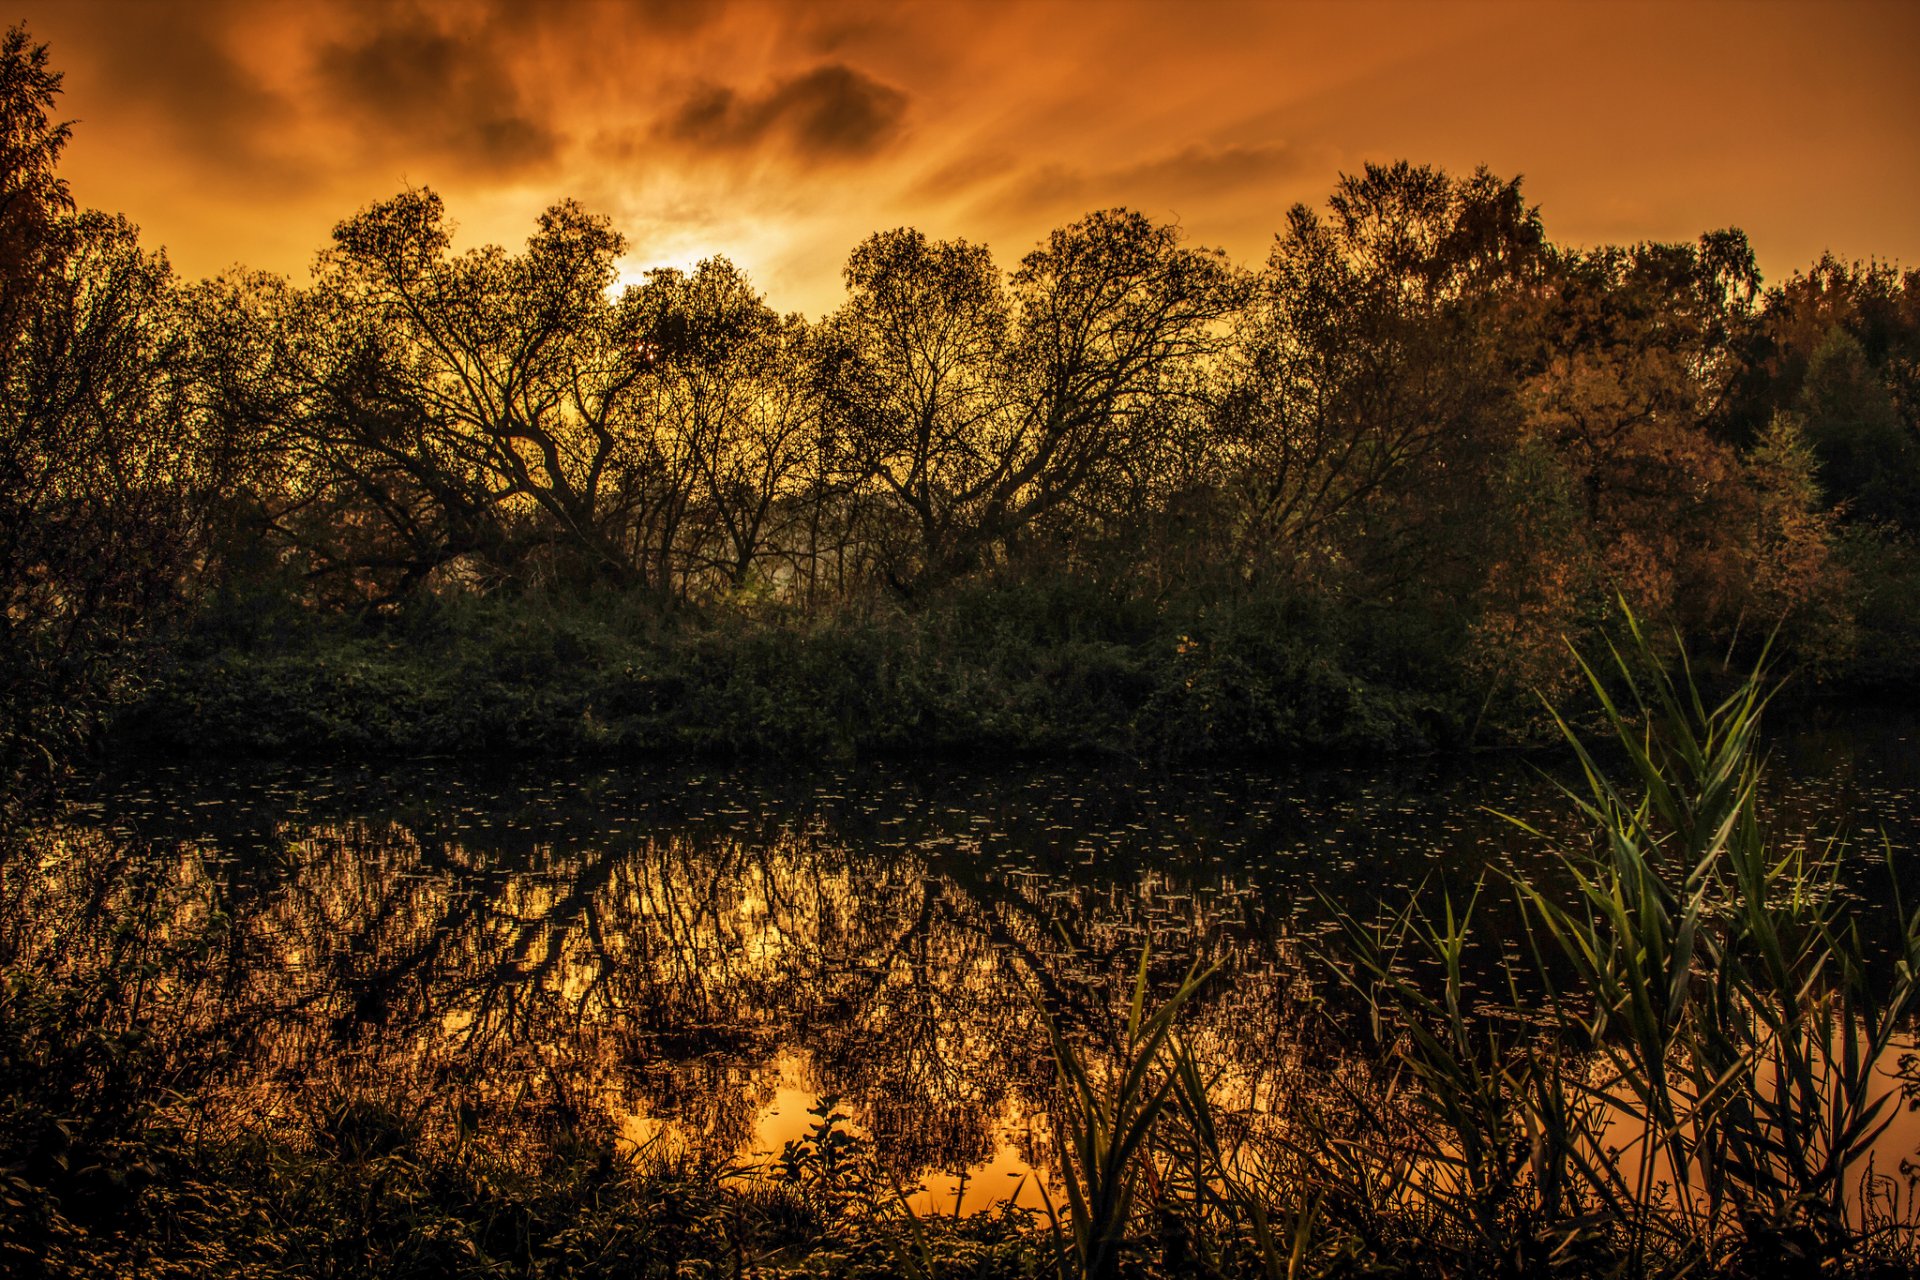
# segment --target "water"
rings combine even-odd
[[[1190,1011],[1189,1036],[1248,1107],[1291,1084],[1314,1049],[1299,1038],[1303,1009],[1341,994],[1313,954],[1328,927],[1323,895],[1356,910],[1405,902],[1419,887],[1463,901],[1491,875],[1476,917],[1493,943],[1512,931],[1503,874],[1542,875],[1545,849],[1493,811],[1569,836],[1579,830],[1554,781],[1530,761],[1505,758],[1374,767],[1151,771],[1074,765],[987,771],[917,763],[787,777],[685,767],[468,769],[441,762],[322,769],[140,766],[103,781],[67,823],[41,834],[42,868],[78,899],[82,868],[128,852],[165,869],[171,926],[186,936],[209,919],[226,921],[215,945],[163,984],[179,1024],[217,1032],[231,1056],[207,1094],[207,1124],[302,1129],[334,1099],[375,1093],[453,1140],[480,1130],[499,1143],[582,1123],[634,1147],[677,1147],[713,1161],[765,1162],[816,1121],[808,1109],[830,1095],[902,1184],[922,1183],[921,1206],[974,1208],[1007,1196],[1045,1159],[1050,1071],[1042,1009],[1097,1048],[1149,940],[1155,982],[1169,984],[1197,958],[1222,961],[1226,973]],[[1896,716],[1791,726],[1775,741],[1769,805],[1783,843],[1823,835],[1841,817],[1878,825],[1902,875],[1920,856],[1920,762],[1914,721]]]

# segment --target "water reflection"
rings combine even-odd
[[[819,1098],[834,1094],[901,1184],[923,1183],[922,1208],[991,1204],[1048,1161],[1046,1008],[1098,1055],[1142,944],[1152,938],[1156,980],[1170,983],[1197,957],[1226,966],[1189,1013],[1190,1038],[1248,1125],[1332,1050],[1298,1041],[1301,1004],[1338,993],[1311,989],[1302,955],[1322,925],[1316,891],[1350,903],[1403,899],[1421,883],[1462,893],[1492,865],[1536,869],[1538,854],[1489,808],[1551,828],[1569,821],[1549,779],[1514,761],[1493,768],[1299,773],[1068,771],[974,774],[897,767],[785,782],[695,771],[474,774],[446,767],[205,773],[156,769],[110,781],[72,820],[38,833],[37,858],[59,912],[79,912],[99,895],[89,870],[121,857],[164,871],[174,931],[214,939],[206,953],[167,980],[181,1025],[231,1050],[204,1096],[209,1127],[315,1133],[339,1098],[376,1097],[439,1141],[484,1141],[533,1161],[556,1134],[593,1132],[633,1144],[674,1144],[713,1164],[764,1159],[804,1132]],[[1774,806],[1783,831],[1810,830],[1842,802],[1877,814],[1897,854],[1914,848],[1916,765],[1900,724],[1884,733],[1783,739]]]

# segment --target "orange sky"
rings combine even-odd
[[[335,221],[411,183],[441,191],[467,242],[520,243],[541,207],[568,195],[610,215],[631,240],[630,272],[723,251],[749,269],[775,306],[818,313],[837,302],[846,253],[869,232],[900,224],[986,242],[1009,265],[1049,229],[1089,209],[1121,203],[1182,224],[1193,239],[1257,264],[1291,202],[1321,203],[1340,171],[1391,158],[1524,176],[1555,240],[1573,243],[1685,238],[1728,224],[1746,229],[1771,280],[1822,252],[1920,265],[1920,3],[1553,3],[1356,0],[1346,3],[985,2],[462,0],[330,4],[232,0],[26,0],[15,8],[67,76],[63,114],[80,121],[63,167],[80,202],[129,215],[190,276],[241,263],[303,276]]]

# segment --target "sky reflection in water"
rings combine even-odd
[[[1149,936],[1157,979],[1170,982],[1197,956],[1226,960],[1228,972],[1190,1012],[1190,1039],[1252,1111],[1299,1066],[1294,1028],[1315,987],[1309,955],[1325,916],[1316,891],[1355,907],[1402,901],[1421,884],[1463,898],[1486,870],[1542,871],[1542,850],[1488,809],[1571,833],[1551,781],[1525,760],[1370,767],[1151,772],[1070,765],[991,772],[907,763],[801,778],[658,767],[477,771],[433,763],[332,769],[142,767],[105,782],[69,827],[46,834],[50,854],[134,848],[177,865],[178,881],[234,922],[215,964],[221,1007],[254,1028],[245,1062],[212,1101],[233,1122],[293,1123],[321,1098],[372,1088],[420,1100],[458,1094],[448,1132],[483,1121],[498,1140],[570,1116],[636,1144],[672,1143],[716,1160],[769,1160],[815,1121],[807,1109],[830,1094],[924,1209],[976,1208],[1005,1196],[1047,1158],[1044,1001],[1096,1055],[1111,1041],[1112,1011]],[[1920,813],[1914,722],[1893,718],[1795,725],[1774,743],[1771,806],[1782,837],[1825,833],[1842,812],[1884,828],[1898,867],[1913,863]],[[1496,883],[1476,916],[1496,941],[1513,923]]]

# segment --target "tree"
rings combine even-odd
[[[1759,280],[1746,241],[1739,232],[1719,232],[1692,244],[1653,244],[1556,253],[1543,280],[1531,332],[1535,345],[1521,392],[1525,438],[1543,440],[1556,452],[1574,482],[1591,540],[1602,558],[1608,595],[1622,594],[1638,611],[1670,619],[1690,632],[1733,625],[1741,608],[1746,554],[1742,462],[1721,428],[1731,388],[1740,374],[1739,339],[1752,320]]]
[[[24,27],[15,25],[0,43],[0,345],[14,342],[40,280],[46,241],[61,215],[72,212],[74,204],[65,182],[57,173],[58,160],[71,134],[71,123],[52,123],[48,114],[57,101],[63,76],[48,69],[48,46],[32,44]]]
[[[1801,383],[1798,405],[1805,435],[1817,458],[1820,484],[1848,518],[1920,531],[1920,434],[1903,422],[1892,390],[1861,344],[1848,330],[1836,324],[1813,351]]]
[[[568,201],[547,210],[520,256],[489,246],[454,256],[440,198],[424,188],[373,206],[338,226],[316,292],[317,339],[306,352],[315,359],[302,381],[320,391],[304,409],[315,446],[339,455],[381,517],[401,531],[423,527],[413,499],[423,495],[437,511],[430,536],[403,539],[416,544],[408,580],[461,554],[478,553],[506,573],[527,547],[510,532],[515,525],[565,552],[579,572],[620,582],[640,581],[644,556],[634,533],[658,496],[651,485],[660,464],[649,440],[633,429],[631,410],[650,359],[635,329],[638,309],[606,299],[625,241],[604,221]],[[373,460],[373,468],[346,461],[342,450]]]
[[[169,619],[204,549],[207,510],[223,484],[223,438],[203,420],[189,381],[192,366],[177,286],[164,256],[143,250],[126,220],[93,212],[77,213],[54,167],[69,130],[48,121],[61,79],[48,69],[48,53],[16,26],[0,44],[0,790],[16,796],[21,783],[46,779],[94,727],[101,712],[141,675],[140,647]]]
[[[122,220],[88,212],[51,224],[40,253],[41,276],[33,296],[21,305],[0,388],[0,646],[6,668],[5,768],[9,776],[60,759],[91,727],[97,713],[139,676],[138,649],[168,615],[203,548],[207,512],[224,485],[218,433],[200,417],[185,372],[191,367],[175,284],[164,257],[140,249],[135,230]]]
[[[1052,233],[1045,245],[1026,256],[1012,283],[1020,320],[1019,399],[1028,416],[1024,428],[1037,443],[1009,490],[1012,501],[995,515],[1010,536],[1063,511],[1117,525],[1139,517],[1138,502],[1163,500],[1172,492],[1161,483],[1178,473],[1183,431],[1197,424],[1196,410],[1204,402],[1206,372],[1225,345],[1224,322],[1246,304],[1248,282],[1218,251],[1183,248],[1178,230],[1125,210],[1107,210]]]
[[[845,271],[851,297],[828,322],[832,347],[824,377],[838,463],[862,498],[871,488],[879,497],[865,531],[885,577],[903,593],[952,563],[1005,466],[1007,391],[1002,376],[1012,338],[1011,302],[986,248],[961,241],[931,242],[918,230],[902,229],[873,235],[853,252]]]
[[[1393,484],[1410,479],[1439,453],[1485,437],[1510,396],[1511,372],[1499,333],[1540,261],[1543,236],[1536,211],[1524,205],[1517,181],[1503,182],[1482,171],[1465,180],[1402,163],[1341,178],[1324,217],[1301,205],[1291,210],[1235,338],[1216,421],[1236,506],[1233,558],[1244,575],[1292,570],[1334,554],[1328,526],[1358,516]]]
[[[1096,213],[1055,233],[1024,260],[1008,286],[985,249],[962,241],[930,242],[920,232],[903,229],[874,236],[856,250],[846,271],[851,297],[829,324],[835,354],[827,379],[842,467],[881,499],[872,533],[885,577],[903,594],[960,577],[1006,549],[1021,532],[1080,497],[1100,471],[1124,457],[1178,368],[1215,348],[1214,326],[1238,301],[1235,278],[1217,253],[1182,247],[1177,231],[1121,209]]]
[[[1885,387],[1906,430],[1920,436],[1920,269],[1900,270],[1886,263],[1845,263],[1825,254],[1818,262],[1766,291],[1762,314],[1739,338],[1742,369],[1732,390],[1724,427],[1733,441],[1744,448],[1756,441],[1778,412],[1798,412],[1815,355],[1840,330],[1857,342],[1862,362]]]
[[[1817,459],[1792,415],[1777,413],[1745,459],[1745,472],[1751,495],[1750,548],[1743,606],[1746,615],[1783,636],[1797,656],[1824,673],[1851,655],[1855,640],[1847,572],[1838,557],[1834,514],[1826,507],[1817,477]]]
[[[1562,697],[1577,683],[1578,673],[1567,640],[1582,635],[1598,614],[1597,602],[1604,599],[1597,556],[1566,463],[1543,441],[1530,438],[1507,453],[1485,509],[1487,529],[1484,567],[1471,601],[1472,619],[1464,662],[1476,686],[1484,690],[1474,732],[1498,702]],[[1495,719],[1527,724],[1531,706]]]
[[[678,488],[686,496],[695,533],[679,548],[679,518],[662,528],[660,554],[668,559],[682,549],[689,573],[714,575],[732,591],[746,587],[755,567],[779,541],[791,567],[812,554],[812,538],[794,542],[793,511],[785,509],[818,488],[820,461],[816,399],[808,366],[811,344],[808,326],[799,316],[778,317],[763,301],[744,274],[724,257],[702,260],[690,274],[671,269],[655,270],[633,298],[649,359],[652,414],[671,471],[686,478]]]

